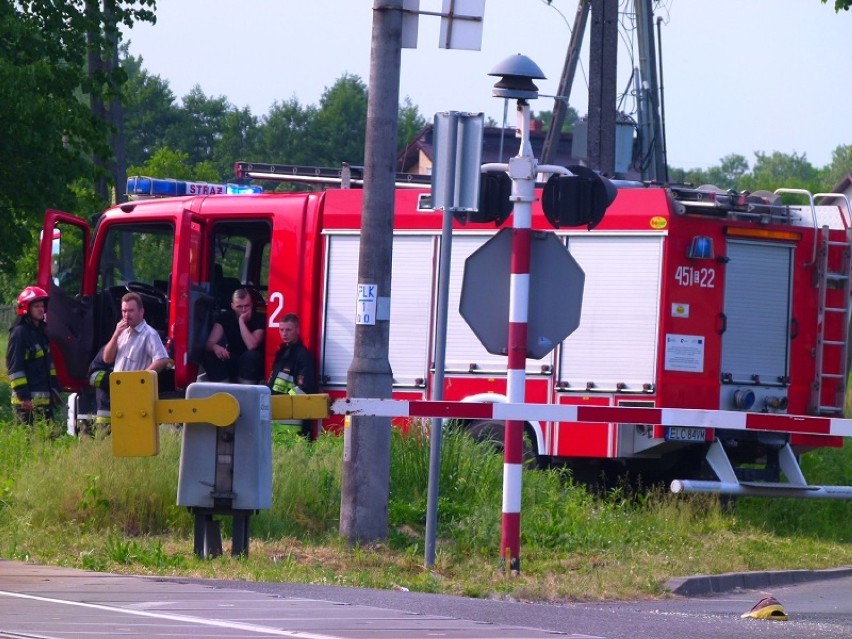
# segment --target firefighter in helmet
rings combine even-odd
[[[58,381],[51,356],[45,321],[48,298],[47,291],[37,286],[28,286],[17,297],[17,317],[10,329],[6,357],[6,363],[12,391],[11,401],[17,418],[26,425],[32,425],[36,417],[53,420],[53,405],[61,402]]]

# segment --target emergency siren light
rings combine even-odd
[[[163,197],[209,195],[228,194],[251,194],[264,192],[262,187],[248,184],[239,184],[235,183],[217,184],[203,182],[185,181],[166,178],[154,178],[141,176],[128,177],[126,191],[129,198],[136,199]]]

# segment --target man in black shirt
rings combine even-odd
[[[298,317],[291,313],[285,315],[279,325],[279,333],[283,341],[276,354],[271,373],[267,384],[274,394],[312,394],[317,392],[317,385],[314,360],[312,356],[300,339],[300,323]],[[301,426],[301,434],[310,440],[316,439],[315,422],[308,420],[303,420]]]
[[[231,310],[223,312],[217,319],[207,340],[203,362],[208,381],[217,382],[231,382],[247,384],[262,384],[264,363],[264,342],[265,322],[264,318],[253,313],[253,302],[250,293],[244,288],[238,288],[232,295]]]

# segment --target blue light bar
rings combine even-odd
[[[245,184],[229,183],[225,185],[228,194],[249,194],[262,193],[264,189],[260,186]]]
[[[185,195],[185,182],[169,179],[155,179],[147,177],[136,176],[128,178],[127,183],[127,195],[132,196],[162,197],[171,196]]]
[[[132,198],[188,196],[227,194],[250,194],[263,192],[262,187],[253,185],[228,183],[224,184],[215,184],[203,182],[184,181],[165,178],[153,178],[141,176],[134,176],[127,179],[127,195]]]

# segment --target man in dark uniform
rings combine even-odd
[[[11,402],[18,420],[31,426],[36,417],[53,420],[53,405],[61,402],[60,389],[51,356],[45,321],[48,295],[44,289],[36,286],[26,287],[19,295],[17,302],[17,318],[10,329],[6,357],[6,362],[12,392]]]
[[[232,295],[231,310],[221,314],[214,324],[206,343],[203,364],[209,382],[233,382],[247,384],[263,383],[265,319],[253,313],[253,303],[251,295],[245,288],[238,288]]]
[[[300,323],[298,317],[291,313],[285,315],[279,325],[279,333],[283,341],[275,356],[271,374],[267,383],[274,394],[316,394],[317,388],[314,359],[300,339]],[[301,426],[301,435],[312,441],[316,439],[315,422],[311,420],[303,420]]]
[[[96,415],[95,426],[100,427],[109,428],[111,424],[110,391],[109,382],[110,376],[113,370],[113,365],[105,363],[104,354],[105,347],[102,347],[90,365],[88,372],[89,380],[90,385],[95,389],[96,405]]]

